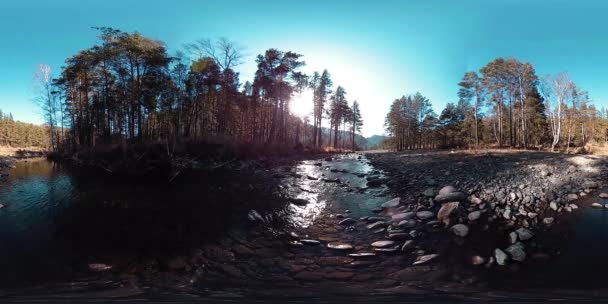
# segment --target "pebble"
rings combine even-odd
[[[395,198],[382,204],[381,205],[382,208],[395,208],[399,206],[400,202],[400,198]]]
[[[303,239],[299,241],[302,243],[308,245],[318,245],[322,244],[317,240],[307,239]]]
[[[413,250],[415,246],[415,242],[412,240],[407,240],[401,247],[401,251],[406,252]]]
[[[525,228],[520,228],[515,231],[520,240],[525,241],[526,241],[534,237],[534,234],[529,230]]]
[[[603,208],[603,205],[599,203],[595,202],[591,204],[591,207],[596,208]]]
[[[348,254],[349,257],[354,258],[364,258],[375,257],[376,255],[375,253],[369,252],[363,252],[359,253],[354,253]]]
[[[600,199],[601,198],[606,199],[608,198],[608,193],[603,192],[599,194]]]
[[[459,202],[450,202],[448,203],[443,203],[441,207],[437,214],[437,219],[442,222],[446,224],[448,224],[450,215],[459,207]]]
[[[330,242],[332,243],[328,243],[327,246],[329,249],[340,250],[352,250],[353,248],[353,246],[349,244],[336,242]]]
[[[526,259],[526,254],[524,250],[524,245],[520,242],[518,242],[514,244],[505,249],[506,252],[510,255],[512,259],[516,261],[522,262]]]
[[[346,218],[342,220],[339,223],[339,225],[351,225],[357,222],[355,221],[357,220],[355,220],[351,218]]]
[[[554,218],[552,217],[547,217],[543,219],[543,223],[547,225],[549,225],[553,223],[554,222]]]

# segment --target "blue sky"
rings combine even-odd
[[[255,69],[254,57],[270,47],[302,53],[306,62],[305,72],[328,68],[335,84],[345,87],[349,100],[357,99],[361,105],[365,125],[363,132],[366,136],[383,133],[383,120],[392,100],[402,95],[418,91],[430,98],[436,112],[440,112],[447,102],[456,101],[457,84],[466,70],[477,70],[495,57],[513,57],[532,63],[539,75],[564,71],[581,87],[588,91],[597,107],[605,106],[608,99],[607,77],[605,71],[608,66],[608,42],[606,20],[608,1],[447,1],[424,0],[416,1],[276,1],[272,0],[226,1],[143,1],[123,0],[85,1],[61,0],[55,1],[1,0],[0,8],[0,109],[12,112],[18,120],[40,123],[39,113],[33,103],[32,75],[39,63],[50,64],[56,74],[66,58],[80,50],[91,46],[97,41],[94,26],[110,26],[126,31],[138,31],[147,36],[164,41],[172,53],[184,44],[200,38],[226,37],[244,46],[246,55],[245,63],[238,68],[242,82],[252,79]]]

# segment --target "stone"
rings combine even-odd
[[[426,220],[432,218],[434,215],[434,213],[430,211],[420,211],[416,213],[416,215],[417,217],[422,220]]]
[[[475,266],[481,265],[485,263],[486,259],[478,255],[475,255],[471,257],[471,264]]]
[[[340,250],[346,251],[347,250],[352,250],[353,248],[353,246],[349,244],[337,242],[330,242],[332,243],[328,243],[327,246],[329,249]]]
[[[426,263],[438,257],[440,255],[436,254],[428,254],[430,255],[426,255],[418,256],[413,264],[414,265],[418,265]]]
[[[413,220],[403,220],[398,223],[397,226],[401,228],[414,228],[416,224],[417,223]]]
[[[375,248],[373,249],[377,252],[384,253],[392,253],[396,252],[398,248],[394,247],[389,247],[387,248]]]
[[[317,240],[307,239],[303,239],[299,241],[302,243],[308,245],[318,245],[322,244]]]
[[[534,237],[534,235],[531,231],[523,227],[518,229],[514,232],[516,232],[519,239],[523,241],[526,241]]]
[[[557,211],[558,207],[556,202],[555,201],[551,201],[549,205],[550,209],[551,209],[555,211]]]
[[[482,200],[478,197],[474,195],[471,195],[469,199],[472,204],[478,205],[482,203]]]
[[[520,242],[518,242],[514,244],[505,249],[506,252],[510,255],[512,259],[516,261],[522,262],[526,259],[526,254],[524,250],[524,245]]]
[[[383,227],[387,225],[387,223],[383,221],[379,221],[371,224],[369,224],[365,227],[370,230],[373,230],[377,228]]]
[[[377,241],[372,243],[371,246],[377,248],[383,248],[391,246],[395,244],[395,242],[391,240],[385,240],[381,241]]]
[[[92,264],[88,264],[88,268],[90,271],[99,272],[107,271],[112,269],[112,267],[113,266],[102,263],[90,263]]]
[[[442,222],[446,224],[446,225],[449,224],[449,218],[453,211],[457,209],[459,205],[459,202],[449,202],[443,204],[437,214],[437,219]]]
[[[591,207],[596,208],[603,208],[603,205],[599,203],[595,202],[591,204]]]
[[[505,252],[498,248],[497,247],[494,251],[494,255],[496,259],[497,264],[503,266],[506,264],[506,261],[508,258],[507,254]]]
[[[411,236],[407,233],[400,232],[396,233],[389,233],[388,238],[391,240],[403,240],[408,238]]]
[[[264,222],[264,220],[262,216],[255,210],[250,210],[247,216],[249,220],[254,222],[257,221]]]
[[[455,187],[451,185],[447,185],[440,189],[439,193],[437,194],[442,195],[452,193],[457,191]]]
[[[349,257],[354,258],[366,258],[375,257],[376,255],[375,253],[369,252],[362,252],[358,253],[354,253],[348,254]]]
[[[554,218],[552,217],[547,217],[543,219],[543,223],[546,225],[550,225],[554,222]]]
[[[381,205],[382,208],[395,208],[399,206],[400,202],[400,198],[395,198],[382,204]]]
[[[297,206],[305,206],[310,203],[309,202],[309,201],[305,199],[299,199],[295,198],[297,199],[291,199],[291,203]]]
[[[569,202],[573,201],[578,199],[578,195],[574,193],[571,193],[567,195],[567,198]]]
[[[436,195],[436,193],[434,189],[432,188],[428,188],[424,191],[423,195],[426,197],[435,197]]]
[[[518,234],[515,232],[510,232],[509,235],[509,243],[512,244],[516,243],[518,239]]]
[[[407,240],[401,247],[401,251],[406,252],[413,250],[415,246],[415,242],[412,240]]]
[[[391,220],[394,222],[399,222],[403,220],[408,220],[412,219],[417,215],[413,212],[404,212],[406,213],[401,213],[395,214],[391,216]]]
[[[352,272],[338,271],[336,272],[332,272],[325,275],[325,278],[333,280],[348,280],[354,277],[355,274]]]
[[[603,192],[599,194],[599,197],[603,199],[608,199],[608,193]]]
[[[346,218],[344,219],[339,222],[339,225],[351,225],[356,223],[356,220],[355,220],[351,218]]]
[[[470,213],[469,212],[468,216],[467,216],[470,221],[474,221],[478,220],[481,216],[481,211],[474,211]]]
[[[434,200],[438,203],[442,203],[456,201],[463,201],[466,199],[466,195],[464,193],[460,192],[452,192],[450,193],[444,194],[440,194],[436,196]]]
[[[457,224],[453,226],[452,226],[450,230],[457,236],[461,237],[465,237],[467,236],[469,232],[469,228],[466,225],[462,224]]]

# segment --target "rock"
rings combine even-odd
[[[437,214],[437,219],[442,222],[446,224],[446,225],[449,224],[449,218],[453,211],[457,209],[459,205],[459,202],[451,202],[447,203],[443,203],[441,207]]]
[[[577,208],[579,207],[575,204],[569,204],[569,207],[573,210],[579,209]]]
[[[599,197],[603,199],[607,199],[608,197],[608,193],[603,192],[599,194]]]
[[[329,249],[340,250],[352,250],[353,248],[353,246],[349,244],[336,242],[330,242],[332,243],[328,243],[327,246]]]
[[[338,271],[336,272],[332,272],[325,275],[325,278],[333,280],[348,280],[354,277],[356,275],[352,272]]]
[[[102,263],[90,263],[92,264],[88,264],[88,269],[91,271],[98,272],[107,271],[112,269],[112,266]]]
[[[440,255],[437,254],[428,254],[430,255],[426,255],[418,256],[413,264],[414,265],[419,265],[425,263],[434,259]]]
[[[518,242],[514,244],[505,249],[506,252],[510,255],[512,259],[516,261],[522,262],[526,259],[526,254],[524,250],[524,245],[520,242]]]
[[[387,247],[392,246],[396,243],[395,242],[390,240],[384,240],[382,241],[377,241],[372,243],[371,246],[377,248],[383,248]]]
[[[322,244],[317,240],[307,239],[303,239],[299,241],[302,243],[308,245],[318,245]]]
[[[307,175],[307,179],[310,180],[318,180],[318,178],[313,176]]]
[[[435,197],[436,195],[436,193],[434,189],[432,188],[428,188],[424,191],[423,195],[426,197]]]
[[[479,219],[481,215],[481,211],[474,211],[470,213],[469,212],[468,216],[467,216],[470,221],[475,221]]]
[[[476,196],[474,195],[472,195],[469,199],[472,204],[478,205],[482,203],[482,200]]]
[[[407,233],[397,232],[399,233],[389,233],[388,238],[391,240],[401,240],[406,239],[410,237],[411,236]]]
[[[294,276],[294,278],[298,280],[309,281],[318,281],[323,279],[324,277],[325,276],[321,273],[309,271],[301,271]]]
[[[517,242],[518,238],[518,234],[515,232],[510,232],[509,235],[509,240],[510,244],[513,244]]]
[[[543,223],[546,225],[550,225],[554,222],[554,218],[552,217],[547,217],[543,219]]]
[[[447,185],[440,189],[439,193],[437,194],[442,195],[452,193],[457,191],[455,187],[450,185]]]
[[[399,222],[403,220],[407,220],[412,219],[417,215],[413,212],[406,212],[404,213],[400,213],[392,215],[391,218],[393,222]]]
[[[578,195],[573,193],[571,193],[567,195],[567,198],[569,202],[573,201],[578,199]]]
[[[383,184],[384,180],[382,179],[372,179],[367,182],[367,186],[375,188],[375,187],[379,187]]]
[[[463,201],[466,199],[466,195],[464,193],[460,192],[453,192],[445,194],[441,194],[441,191],[440,194],[436,196],[434,200],[438,203],[442,203],[456,201]]]
[[[250,210],[247,216],[249,220],[254,222],[257,221],[263,222],[265,221],[263,217],[256,211],[254,210]]]
[[[354,261],[354,259],[350,257],[340,256],[323,256],[325,257],[321,257],[318,259],[318,263],[323,266],[340,266],[348,264]]]
[[[397,226],[401,228],[414,228],[416,226],[416,222],[413,220],[403,220],[398,223]]]
[[[486,260],[482,257],[478,255],[475,255],[471,257],[471,264],[476,266],[484,264]]]
[[[387,248],[375,248],[373,249],[377,252],[384,253],[393,253],[397,251],[397,248],[395,247],[389,247]]]
[[[434,213],[430,211],[420,211],[416,213],[416,215],[417,217],[422,220],[426,220],[432,218],[434,215]]]
[[[549,205],[550,209],[551,209],[555,211],[557,211],[558,207],[556,202],[555,201],[551,201]]]
[[[369,224],[365,227],[370,230],[373,230],[377,228],[383,227],[387,225],[387,223],[383,221],[379,221],[371,224]]]
[[[376,255],[375,253],[367,252],[363,252],[359,253],[354,253],[348,254],[349,257],[354,258],[366,258],[375,257]]]
[[[462,224],[457,224],[453,226],[452,226],[450,230],[457,236],[461,237],[465,237],[467,236],[469,232],[469,228],[466,225]]]
[[[603,208],[603,205],[599,203],[595,202],[591,204],[591,207],[596,208]]]
[[[7,205],[1,204],[0,205],[0,209],[7,207],[5,206]]]
[[[515,231],[520,240],[525,241],[526,241],[534,237],[534,235],[531,231],[527,229],[522,227],[523,228],[520,228]]]
[[[413,250],[415,246],[415,242],[412,240],[407,240],[401,247],[401,251],[406,252]]]
[[[507,254],[505,252],[498,248],[497,247],[494,251],[494,255],[496,259],[497,264],[503,266],[506,264],[506,261],[508,258]]]
[[[356,220],[355,220],[351,218],[347,218],[343,219],[343,220],[339,222],[339,225],[351,225],[356,223]]]
[[[382,208],[395,208],[399,206],[400,202],[400,198],[395,198],[393,199],[388,201],[382,204],[381,205]]]
[[[297,206],[305,206],[310,203],[308,202],[310,201],[303,199],[291,199],[291,203]]]

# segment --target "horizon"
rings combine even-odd
[[[489,2],[469,1],[458,2],[434,1],[400,3],[381,0],[382,4],[370,5],[363,2],[334,2],[327,4],[314,0],[292,9],[277,5],[260,5],[247,1],[238,1],[230,8],[222,3],[183,1],[164,8],[161,1],[150,2],[144,7],[134,1],[108,1],[82,4],[71,0],[49,2],[35,1],[4,3],[0,15],[0,27],[7,47],[0,48],[0,57],[6,60],[0,72],[0,110],[12,113],[16,120],[41,124],[43,119],[33,101],[32,75],[39,64],[50,64],[56,77],[66,58],[98,42],[95,26],[107,26],[161,40],[165,43],[170,54],[182,49],[183,45],[202,38],[226,37],[244,48],[243,64],[237,67],[241,84],[252,80],[256,68],[255,57],[270,48],[301,53],[306,64],[301,70],[308,74],[326,69],[330,72],[335,88],[339,85],[345,88],[349,103],[356,99],[360,104],[364,122],[362,136],[385,135],[384,119],[392,101],[402,96],[419,92],[429,98],[435,112],[439,114],[447,102],[457,102],[458,83],[465,72],[479,69],[496,57],[513,57],[532,64],[539,76],[565,71],[583,89],[589,92],[590,98],[598,109],[606,107],[608,91],[603,85],[607,80],[601,69],[608,61],[603,54],[608,51],[608,43],[602,40],[601,8],[608,8],[608,3],[589,1],[574,4],[564,1],[555,1],[548,8],[546,2],[502,1]],[[497,14],[512,16],[509,21],[501,22]],[[256,31],[251,31],[248,25],[256,23]],[[553,20],[569,20],[556,24]],[[16,22],[23,25],[15,29]]]

